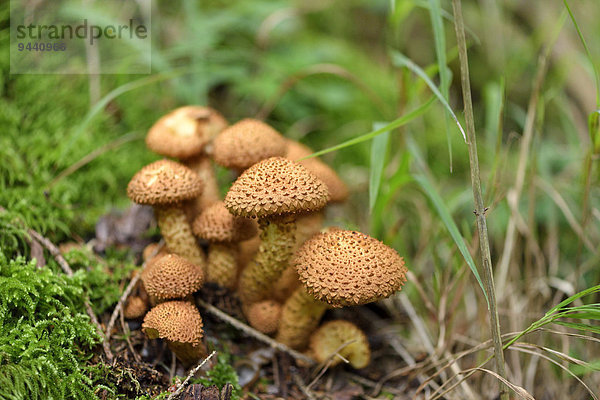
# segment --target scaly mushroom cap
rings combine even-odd
[[[287,159],[279,157],[273,157],[256,164],[248,169],[234,182],[225,198],[225,205],[232,214],[240,216],[249,217],[267,218],[273,216],[306,212],[316,211],[325,206],[329,198],[327,187],[317,178],[300,165]]]
[[[200,289],[204,281],[202,269],[184,258],[174,254],[169,254],[146,266],[141,276],[145,288],[149,295],[153,296],[160,300],[183,298],[191,294]]]
[[[127,189],[127,194],[130,199],[138,204],[155,205],[159,206],[174,204],[197,197],[202,191],[202,182],[198,175],[188,168],[183,165],[173,161],[167,160],[160,160],[146,166],[136,173],[129,183]]]
[[[260,161],[275,156],[284,156],[286,149],[286,141],[278,132],[266,124],[260,121],[252,119],[244,119],[221,132],[213,141],[213,155],[215,162],[228,168],[234,168],[239,170],[243,170]]]
[[[223,202],[217,202],[207,208],[194,220],[193,227],[193,231],[195,235],[207,240],[217,242],[222,242],[243,241],[249,239],[257,234],[257,227],[255,221],[242,217],[236,217],[228,211]]]
[[[272,300],[265,300],[252,304],[248,309],[247,315],[248,321],[252,327],[263,333],[268,334],[276,332],[278,328],[282,309],[282,305],[277,302]]]
[[[342,230],[334,230],[326,233],[319,234],[308,240],[296,253],[293,263],[296,267],[301,281],[309,294],[336,307],[369,303],[389,296],[401,288],[405,281],[406,270],[403,259],[396,251],[376,239],[359,232]]]
[[[187,106],[176,109],[160,118],[150,129],[146,138],[146,145],[153,151],[161,155],[181,159],[185,159],[199,154],[208,143],[221,131],[227,126],[227,122],[220,113],[208,107],[196,106]]]
[[[203,326],[202,319],[198,310],[193,304],[183,301],[170,301],[158,305],[150,310],[146,315],[141,328],[150,339],[162,338],[173,342],[199,344],[203,336]]]
[[[363,331],[353,324],[347,321],[341,320],[336,320],[325,323],[310,337],[310,348],[311,354],[319,363],[323,363],[331,357],[331,366],[341,363],[341,359],[336,356],[332,356],[337,352],[341,356],[348,360],[353,367],[358,369],[366,367],[369,363],[370,359],[370,349],[368,341]]]

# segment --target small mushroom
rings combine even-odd
[[[159,227],[169,250],[188,259],[193,263],[204,267],[205,262],[203,254],[192,233],[191,228],[181,204],[185,201],[197,197],[202,191],[202,182],[198,175],[186,167],[176,162],[168,160],[160,160],[144,167],[132,178],[128,185],[127,192],[130,199],[139,204],[153,205]]]
[[[238,258],[239,248],[238,242],[256,236],[257,229],[254,221],[243,217],[237,217],[231,214],[225,207],[223,202],[217,202],[205,209],[195,220],[192,227],[194,234],[210,242],[207,263],[207,282],[214,282],[223,287],[231,289],[235,288],[237,283]]]
[[[204,275],[201,268],[182,257],[174,254],[169,254],[161,257],[156,261],[146,266],[141,275],[141,279],[150,298],[151,303],[154,304],[164,301],[174,299],[183,299],[199,290],[204,282]]]
[[[128,298],[128,299],[123,309],[123,314],[125,319],[136,319],[140,318],[145,315],[148,310],[148,305],[146,301],[139,296],[132,296]]]
[[[163,156],[179,159],[185,165],[198,174],[203,181],[205,186],[203,192],[194,200],[193,207],[195,212],[194,216],[208,205],[220,199],[220,194],[213,166],[207,153],[210,149],[210,144],[217,134],[227,127],[228,123],[222,115],[212,108],[199,106],[184,106],[176,109],[160,118],[150,129],[146,137],[146,143],[149,149]]]
[[[331,360],[330,366],[335,366],[343,360],[340,356],[347,360],[353,367],[358,369],[366,367],[369,364],[371,351],[367,338],[363,331],[351,322],[343,320],[333,320],[324,324],[316,331],[311,335],[309,349],[311,355],[317,362],[322,363]]]
[[[244,119],[222,131],[214,140],[213,145],[213,157],[215,162],[225,167],[233,169],[240,172],[265,159],[276,156],[284,156],[286,149],[286,141],[279,133],[268,125],[260,121],[252,119]]]
[[[328,193],[325,185],[300,165],[281,157],[274,157],[258,163],[249,168],[234,182],[225,198],[225,206],[234,215],[259,219],[261,245],[252,262],[243,270],[240,278],[239,291],[242,303],[246,306],[270,297],[271,288],[288,264],[295,241],[295,226],[294,221],[298,213],[315,211],[325,206],[328,199]]]
[[[162,256],[168,253],[166,249],[164,247],[159,251],[158,249],[160,244],[156,243],[151,243],[145,247],[142,254],[142,258],[144,262],[149,262],[150,260],[160,256]]]
[[[268,334],[275,333],[278,329],[282,306],[278,302],[271,300],[264,300],[259,302],[258,302],[251,305],[248,310],[248,321],[252,327],[263,333]]]
[[[326,308],[325,304],[335,307],[361,305],[387,297],[398,291],[406,281],[406,270],[403,259],[396,251],[376,239],[359,232],[336,229],[332,229],[325,233],[319,234],[308,240],[297,252],[293,261],[303,285],[284,304],[277,340],[295,348],[303,348]]]
[[[150,310],[146,315],[142,325],[142,329],[147,336],[151,339],[161,338],[166,340],[169,347],[175,354],[178,359],[186,366],[190,366],[202,358],[206,353],[206,348],[202,342],[203,334],[203,323],[200,313],[194,305],[188,302],[182,301],[169,301],[158,305]]]

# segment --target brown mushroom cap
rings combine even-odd
[[[168,160],[160,160],[146,166],[136,173],[129,183],[127,189],[127,194],[130,199],[138,204],[157,205],[167,205],[174,204],[197,197],[202,191],[202,182],[198,175],[188,168],[176,162]]]
[[[148,305],[146,301],[144,301],[141,297],[137,296],[130,296],[125,305],[123,310],[124,318],[129,319],[134,319],[141,318],[145,314],[148,309]]]
[[[257,227],[255,221],[242,217],[236,217],[228,211],[223,202],[217,202],[207,208],[194,220],[193,227],[194,234],[209,241],[221,242],[242,241],[249,239],[257,234]]]
[[[342,320],[334,320],[324,324],[310,337],[310,349],[312,354],[319,363],[323,363],[333,356],[331,366],[338,364],[342,360],[338,357],[333,355],[337,352],[341,356],[347,359],[354,368],[363,368],[367,366],[370,360],[370,349],[368,341],[364,333],[355,325],[350,322]]]
[[[279,157],[274,157],[258,163],[249,168],[234,182],[225,198],[225,205],[232,214],[247,217],[254,217],[263,218],[273,216],[315,211],[325,206],[329,198],[327,187],[317,178],[300,165],[287,159]]]
[[[202,286],[204,279],[202,269],[184,258],[174,254],[171,254],[160,257],[157,261],[146,266],[141,276],[145,288],[149,295],[153,296],[160,300],[180,298],[183,298],[195,292]]]
[[[310,239],[296,252],[296,256],[293,262],[298,271],[300,279],[309,294],[336,307],[369,303],[389,296],[400,289],[406,280],[405,276],[406,270],[403,259],[396,251],[376,239],[359,232],[340,230],[334,230],[326,233],[319,234]]]
[[[203,323],[199,312],[193,304],[183,301],[170,301],[158,305],[150,310],[145,317],[142,326],[144,333],[151,339],[160,338],[175,342],[199,344],[203,336]]]
[[[272,300],[265,300],[252,304],[248,309],[247,316],[249,324],[262,333],[269,334],[276,332],[278,328],[282,309],[282,305],[277,302]]]
[[[285,157],[302,165],[306,168],[318,178],[325,183],[328,188],[330,195],[330,202],[337,203],[345,201],[349,194],[348,188],[335,171],[318,158],[314,157],[309,159],[299,160],[314,153],[312,149],[298,142],[287,139],[287,151]]]
[[[286,149],[286,141],[279,133],[268,125],[260,121],[252,119],[245,119],[224,130],[213,140],[213,155],[215,162],[228,168],[234,168],[239,170],[243,170],[260,161],[273,156],[284,156]]]
[[[302,158],[306,157],[314,153],[312,149],[305,145],[296,141],[290,139],[286,139],[286,152],[285,157],[293,161],[297,161]]]
[[[330,202],[335,203],[343,202],[348,198],[349,194],[348,188],[334,170],[326,164],[318,159],[314,158],[304,160],[300,161],[300,164],[322,181],[324,182],[328,189],[330,194]]]
[[[210,142],[215,136],[227,126],[227,122],[220,113],[208,107],[196,106],[188,106],[178,108],[160,118],[150,129],[146,137],[146,145],[153,151],[164,156],[182,159],[190,158],[200,153],[206,144]]]

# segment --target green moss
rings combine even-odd
[[[55,273],[49,268],[37,269],[34,262],[27,262],[22,256],[10,261],[0,253],[0,399],[88,399],[94,397],[90,380],[85,373],[85,363],[93,346],[98,343],[99,339],[84,310],[83,297],[83,274],[78,272],[71,278]]]

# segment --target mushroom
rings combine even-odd
[[[151,243],[145,247],[142,254],[142,258],[144,262],[148,262],[151,260],[169,253],[167,251],[164,247],[158,251],[157,251],[160,245],[157,243]]]
[[[254,221],[243,217],[237,217],[231,214],[225,207],[223,202],[217,202],[205,209],[195,220],[192,227],[194,234],[210,242],[207,263],[207,282],[213,282],[230,289],[236,288],[238,265],[237,261],[239,250],[238,242],[249,239],[257,235],[257,229]]]
[[[286,139],[287,145],[287,151],[285,157],[299,163],[325,183],[330,194],[330,199],[329,203],[340,203],[346,200],[348,196],[348,190],[346,185],[338,176],[333,169],[317,158],[302,159],[314,153],[314,151],[305,145],[290,139]],[[323,225],[324,217],[323,209],[318,211],[304,214],[298,217],[296,224],[297,228],[296,235],[296,241],[294,250],[296,250],[307,240],[320,231]],[[297,278],[297,274],[293,266],[289,266],[275,285],[275,298],[284,302],[299,285]]]
[[[146,301],[139,296],[130,296],[127,301],[123,309],[123,315],[125,319],[134,319],[141,318],[146,313],[148,309],[148,305]]]
[[[328,304],[333,307],[359,305],[375,301],[389,296],[399,290],[406,281],[406,270],[403,259],[396,251],[374,238],[359,232],[333,229],[327,232],[316,235],[305,243],[296,253],[293,263],[297,270],[303,286],[296,290],[284,305],[277,338],[281,342],[298,349],[303,348],[306,344],[310,333],[315,329]]]
[[[183,299],[200,289],[204,281],[204,275],[202,269],[198,266],[191,263],[186,259],[180,256],[173,254],[169,254],[161,257],[156,261],[146,266],[141,275],[141,279],[148,294],[151,302],[153,304],[172,299]]]
[[[265,334],[270,334],[275,333],[278,329],[282,306],[278,302],[271,300],[264,300],[253,304],[248,308],[247,317],[248,321],[252,327]]]
[[[128,185],[127,192],[130,199],[139,204],[153,205],[159,227],[169,250],[186,258],[193,263],[204,267],[205,262],[203,254],[192,233],[190,225],[181,206],[181,202],[197,197],[202,191],[202,180],[190,169],[176,162],[168,160],[160,160],[144,167],[132,178]]]
[[[185,301],[169,301],[158,305],[150,310],[146,315],[143,322],[142,327],[143,332],[151,339],[161,338],[166,340],[169,347],[180,361],[187,367],[197,362],[206,352],[206,348],[202,342],[203,334],[203,323],[200,313],[194,305]]]
[[[208,205],[220,199],[220,194],[213,167],[207,153],[210,149],[209,145],[216,135],[227,127],[228,123],[222,115],[212,108],[199,106],[184,106],[176,109],[160,118],[150,129],[146,137],[146,143],[148,148],[157,153],[164,156],[179,159],[185,165],[197,173],[204,182],[205,186],[204,190],[196,199],[193,205],[195,212],[194,216]]]
[[[358,369],[366,367],[370,361],[370,347],[366,336],[363,331],[351,322],[343,320],[333,320],[324,324],[310,336],[309,354],[318,362],[323,363],[331,359],[330,367],[338,364],[344,359],[348,360],[353,367]]]
[[[238,216],[258,218],[261,242],[259,249],[251,263],[243,270],[240,278],[239,291],[243,305],[248,305],[270,297],[270,289],[283,270],[287,267],[295,240],[295,217],[298,213],[315,211],[325,206],[329,196],[325,185],[300,165],[281,157],[274,157],[258,163],[249,168],[234,182],[225,198],[225,205],[231,213]]]
[[[239,243],[238,271],[239,272],[243,271],[245,268],[254,257],[258,250],[260,246],[261,241],[258,235],[246,240]]]
[[[260,121],[252,119],[244,119],[222,131],[214,140],[213,145],[213,157],[215,162],[225,167],[233,169],[240,172],[265,159],[276,156],[284,156],[286,149],[286,142],[283,136],[268,125]]]
[[[300,285],[298,274],[296,270],[293,265],[289,265],[282,273],[274,285],[273,290],[273,298],[279,302],[284,303]]]
[[[304,159],[314,153],[312,149],[298,142],[288,139],[286,139],[287,147],[285,157],[302,165],[326,184],[330,193],[330,203],[340,203],[345,201],[349,194],[347,186],[339,177],[335,171],[322,161],[316,157]]]

